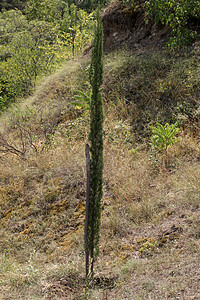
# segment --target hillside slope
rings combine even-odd
[[[33,96],[13,106],[1,116],[0,137],[1,168],[0,175],[0,287],[2,299],[199,299],[200,259],[200,162],[199,120],[200,48],[197,44],[173,55],[162,46],[169,29],[162,28],[151,44],[147,43],[148,37],[144,31],[143,47],[137,46],[138,41],[134,37],[130,43],[131,33],[127,31],[127,41],[130,49],[119,49],[126,44],[124,34],[115,29],[110,34],[106,21],[118,18],[119,6],[112,5],[104,13],[105,50],[103,95],[105,116],[104,129],[104,194],[102,202],[102,225],[100,245],[100,256],[95,267],[95,278],[87,283],[84,278],[84,255],[83,232],[85,201],[85,182],[86,178],[84,148],[88,137],[89,119],[88,114],[70,104],[73,100],[77,89],[89,93],[88,68],[90,59],[86,56],[69,61],[58,71],[42,81],[38,86]],[[164,153],[152,161],[150,143],[151,125],[168,122],[173,123],[179,121],[179,141],[169,149],[166,168]],[[162,42],[161,31],[167,33]],[[120,9],[119,27],[121,18],[125,18]],[[115,53],[110,49],[118,49]]]
[[[128,48],[134,50],[148,50],[157,47],[162,48],[168,40],[171,31],[169,27],[162,26],[161,24],[156,24],[153,22],[146,23],[144,17],[144,10],[141,6],[141,4],[136,5],[134,9],[122,4],[120,1],[113,1],[104,11],[102,17],[103,22],[104,26],[104,50],[106,53],[117,49],[124,48]]]
[[[105,53],[118,49],[122,49],[127,48],[133,51],[146,51],[151,50],[158,48],[160,49],[165,47],[168,42],[170,37],[172,37],[172,29],[169,25],[167,26],[163,25],[163,22],[156,22],[153,20],[147,20],[146,15],[147,11],[145,7],[144,1],[139,0],[133,1],[135,3],[132,5],[128,4],[129,1],[123,1],[125,2],[117,0],[112,2],[104,11],[102,15],[102,19],[104,27],[104,49]],[[195,41],[198,43],[200,39],[200,29],[199,18],[189,17],[186,23],[187,30],[195,30],[196,34]],[[168,20],[168,24],[171,24],[170,20]],[[169,6],[166,4],[166,8]],[[161,4],[160,10],[162,6]],[[179,15],[176,16],[180,17]]]

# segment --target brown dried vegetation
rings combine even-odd
[[[104,132],[105,140],[104,163],[104,195],[102,203],[102,225],[100,247],[100,256],[96,267],[94,280],[86,282],[84,278],[84,255],[83,232],[85,197],[85,168],[84,147],[88,132],[88,116],[70,105],[75,89],[81,89],[87,92],[88,86],[85,82],[88,62],[86,58],[70,62],[61,70],[44,81],[38,88],[34,96],[25,100],[1,117],[1,132],[9,131],[9,143],[21,147],[22,139],[15,131],[17,122],[30,131],[34,148],[31,143],[26,143],[26,151],[22,157],[10,151],[1,157],[0,174],[0,285],[1,299],[199,299],[199,272],[200,234],[199,211],[200,188],[199,102],[198,84],[200,80],[197,49],[193,57],[185,53],[171,59],[168,52],[162,51],[144,53],[138,52],[119,52],[105,56],[104,92],[105,113]],[[165,169],[158,163],[153,165],[149,158],[149,125],[157,122],[174,121],[177,117],[181,128],[180,141],[169,150],[169,169]],[[184,72],[185,82],[180,80]],[[190,71],[186,72],[185,63]],[[179,106],[180,100],[184,108]]]

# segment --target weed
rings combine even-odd
[[[157,247],[158,247],[158,243],[157,241],[153,242],[146,241],[139,250],[139,253],[140,251],[142,257],[145,256],[147,256],[152,255],[153,251],[154,253]]]
[[[152,130],[151,143],[151,154],[152,152],[151,158],[151,160],[152,158],[154,163],[158,161],[157,156],[158,153],[165,154],[166,159],[164,162],[164,167],[168,168],[168,148],[170,147],[180,139],[176,137],[176,136],[180,129],[178,128],[177,127],[177,123],[169,125],[167,122],[163,127],[161,124],[157,123],[157,127],[150,126],[151,130]]]

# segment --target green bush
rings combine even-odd
[[[195,18],[200,18],[200,0],[186,0],[182,1],[178,0],[147,0],[149,1],[141,0],[121,0],[122,3],[127,3],[133,10],[137,6],[145,8],[145,16],[147,24],[151,20],[155,20],[155,22],[160,23],[166,26],[170,26],[172,30],[172,36],[169,41],[168,45],[172,50],[183,45],[186,45],[192,41],[196,36],[197,32],[188,28],[188,23],[190,19]]]
[[[34,87],[38,77],[49,72],[52,66],[52,61],[54,57],[54,53],[51,46],[56,40],[58,32],[56,26],[53,25],[44,21],[36,21],[28,22],[21,12],[16,10],[0,13],[0,29],[1,27],[0,36],[2,37],[0,41],[0,51],[1,55],[0,66],[0,109],[5,107],[17,97],[30,93]]]
[[[169,47],[173,49],[178,46],[187,45],[196,36],[197,32],[189,29],[187,27],[189,19],[194,17],[199,18],[200,16],[200,0],[187,0],[183,1],[173,0],[150,0],[145,2],[146,11],[147,23],[149,19],[154,19],[157,23],[160,22],[164,25],[169,25],[172,29],[172,36],[169,42]]]
[[[85,11],[80,9],[78,11],[74,4],[69,6],[65,2],[45,0],[45,1],[29,0],[25,9],[26,15],[22,14],[22,12],[18,10],[3,11],[0,15],[0,110],[5,108],[18,97],[22,97],[31,93],[35,86],[37,79],[42,76],[47,74],[58,66],[64,61],[73,55],[81,52],[92,40],[94,27],[94,13],[89,14]]]

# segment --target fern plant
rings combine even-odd
[[[90,95],[87,94],[81,91],[75,91],[76,95],[74,95],[74,98],[78,101],[72,101],[71,104],[77,109],[81,109],[86,112],[90,110],[90,106],[91,100],[92,92],[91,90]],[[101,87],[100,92],[102,92],[103,88],[102,89]]]
[[[89,111],[90,109],[91,96],[90,96],[85,93],[81,91],[74,91],[78,94],[73,97],[77,100],[79,101],[75,102],[71,102],[71,104],[75,106],[76,109],[82,109],[86,111]]]

